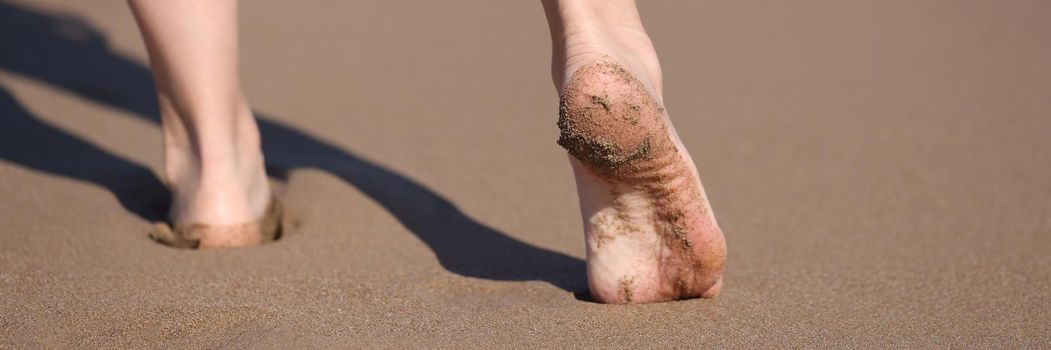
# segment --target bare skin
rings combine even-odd
[[[608,303],[639,303],[714,296],[719,292],[726,248],[693,163],[674,130],[663,107],[660,67],[633,0],[546,0],[544,4],[553,37],[552,77],[561,94],[559,126],[562,133],[558,143],[568,150],[577,182],[587,246],[588,281],[595,300]],[[227,247],[262,243],[259,220],[268,212],[269,195],[258,131],[239,84],[237,56],[236,0],[129,0],[145,38],[157,87],[165,136],[166,175],[174,195],[169,219],[178,227],[185,227],[199,247]]]
[[[699,297],[714,297],[722,287],[722,272],[726,257],[725,241],[711,210],[694,163],[679,139],[663,106],[660,68],[652,43],[644,30],[634,0],[548,0],[543,3],[551,30],[553,47],[552,74],[556,87],[560,91],[559,144],[569,152],[577,184],[585,230],[588,278],[591,293],[595,300],[606,303],[647,303]]]
[[[241,89],[238,70],[237,0],[129,0],[147,47],[158,96],[164,134],[165,176],[173,195],[169,219],[178,232],[202,248],[246,246],[263,242],[259,222],[268,211],[271,195],[265,172],[258,129]]]

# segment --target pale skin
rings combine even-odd
[[[237,2],[230,0],[130,0],[130,4],[146,43],[157,91],[164,133],[165,177],[174,196],[168,218],[175,224],[199,224],[219,226],[237,225],[256,220],[265,212],[270,196],[257,127],[241,89],[238,68]],[[227,230],[210,235],[228,237],[202,237],[201,246],[240,246],[258,243],[258,239]]]
[[[661,72],[654,48],[643,26],[634,0],[543,0],[552,40],[552,80],[563,98],[560,125],[580,125],[579,140],[614,140],[624,147],[638,147],[635,136],[642,135],[655,147],[648,156],[613,166],[595,164],[592,147],[574,148],[565,142],[577,184],[587,245],[588,282],[595,300],[608,303],[639,303],[714,296],[721,288],[725,243],[703,191],[695,165],[672,127],[663,106]],[[211,227],[228,228],[261,219],[266,211],[271,196],[264,168],[258,130],[241,88],[238,70],[237,0],[129,0],[147,46],[156,85],[165,139],[165,175],[174,197],[168,219],[174,224],[193,224]],[[230,228],[202,232],[200,248],[232,247],[259,244],[261,240]],[[647,122],[622,127],[593,129],[587,127],[623,111],[640,111]]]

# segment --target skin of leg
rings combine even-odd
[[[542,0],[550,30],[552,46],[552,79],[560,92],[571,76],[566,72],[574,72],[582,65],[604,55],[609,55],[620,58],[632,70],[646,75],[644,83],[660,97],[662,92],[661,71],[654,48],[648,34],[644,31],[635,0]]]
[[[647,151],[651,135],[656,148],[648,158],[625,163],[636,170],[605,171],[593,161],[610,158],[592,157],[586,149],[573,152],[573,139],[562,145],[571,151],[570,160],[577,184],[588,252],[588,278],[592,296],[602,303],[642,303],[696,297],[713,297],[721,288],[721,276],[726,254],[725,242],[709,206],[695,166],[664,111],[662,98],[661,71],[654,48],[642,25],[635,2],[630,0],[544,0],[544,6],[552,37],[552,78],[562,98],[559,125],[565,137],[567,125],[584,140],[637,142],[634,136],[647,135]],[[619,125],[612,119],[601,119],[614,114],[621,106],[633,111],[616,117],[654,117],[640,123]]]
[[[148,51],[157,92],[164,135],[165,175],[174,196],[168,218],[175,224],[236,225],[259,219],[265,210],[270,197],[257,126],[243,95],[239,81],[237,15],[237,0],[128,0],[140,28]],[[228,245],[244,245],[236,241]]]

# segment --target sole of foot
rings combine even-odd
[[[694,164],[672,128],[665,110],[642,81],[611,55],[603,55],[583,64],[578,64],[561,92],[558,126],[560,130],[559,144],[569,152],[576,179],[585,229],[588,279],[591,295],[596,301],[616,304],[657,302],[700,297],[714,297],[721,290],[726,251],[725,241],[713,215]]]

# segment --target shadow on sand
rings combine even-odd
[[[269,174],[283,180],[296,168],[316,168],[334,174],[360,190],[387,210],[403,225],[432,249],[445,269],[462,276],[509,281],[540,280],[577,294],[586,289],[584,264],[582,260],[520,241],[470,218],[445,198],[409,178],[257,112]],[[152,79],[147,67],[111,50],[102,34],[90,25],[75,17],[44,12],[0,1],[0,69],[33,79],[95,102],[127,111],[140,118],[159,124]],[[147,167],[110,153],[36,118],[7,90],[0,86],[0,159],[41,171],[91,182],[110,190],[127,210],[147,220],[158,220],[162,212],[155,203],[166,203],[169,194],[163,185]]]

